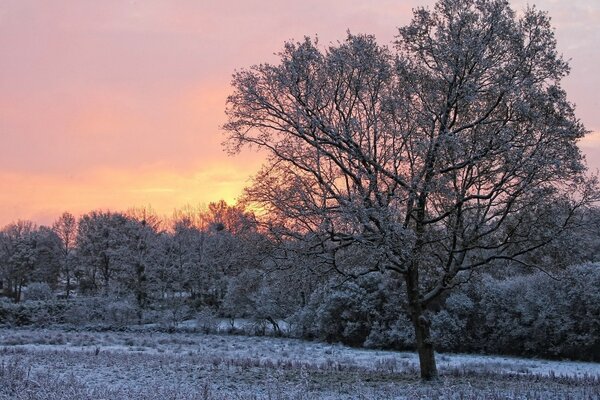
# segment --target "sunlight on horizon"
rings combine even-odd
[[[232,204],[261,164],[262,156],[249,152],[230,158],[222,151],[224,113],[232,72],[262,62],[272,62],[286,40],[318,35],[323,47],[344,37],[346,31],[374,34],[380,43],[391,43],[398,27],[409,22],[412,7],[433,5],[434,0],[412,0],[400,3],[392,0],[378,0],[367,4],[359,1],[311,0],[301,3],[272,1],[196,2],[122,2],[114,0],[72,3],[32,0],[3,2],[0,6],[0,51],[7,55],[0,64],[0,227],[22,218],[48,225],[64,211],[80,214],[96,209],[124,210],[131,207],[150,205],[164,215],[188,204],[207,203],[223,199]],[[534,2],[553,17],[559,49],[572,64],[572,73],[563,83],[571,101],[577,104],[577,114],[588,129],[596,132],[580,141],[592,170],[600,168],[600,117],[596,95],[600,86],[596,67],[600,62],[597,25],[600,21],[600,5],[581,0],[564,3],[542,0]],[[527,1],[513,0],[514,9],[522,9]]]
[[[123,212],[131,208],[149,206],[159,215],[169,217],[177,210],[223,200],[233,206],[258,165],[249,162],[244,169],[225,163],[212,165],[209,169],[197,170],[192,173],[162,169],[149,169],[141,171],[117,170],[98,170],[75,178],[65,179],[61,177],[32,175],[27,177],[0,173],[0,180],[13,188],[10,192],[0,192],[0,204],[10,202],[11,198],[17,197],[23,200],[11,208],[0,209],[0,227],[19,220],[31,220],[37,224],[50,225],[65,211],[79,216],[94,210],[106,210]]]

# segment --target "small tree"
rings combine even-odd
[[[65,284],[65,295],[68,300],[72,287],[71,288],[71,283],[73,275],[73,253],[76,244],[77,228],[77,220],[70,212],[64,212],[54,224],[52,228],[61,241],[61,265],[64,278],[66,280]]]
[[[227,148],[235,153],[245,146],[256,146],[268,152],[268,161],[246,192],[247,199],[264,211],[274,233],[303,240],[332,268],[351,277],[374,271],[387,270],[404,278],[423,379],[434,379],[437,374],[427,309],[441,294],[467,280],[472,272],[484,266],[502,266],[506,260],[530,265],[525,255],[546,245],[570,225],[574,212],[595,198],[595,184],[585,179],[585,166],[576,142],[586,133],[559,83],[569,70],[568,65],[558,54],[548,15],[530,7],[518,19],[505,0],[440,0],[433,9],[416,8],[412,22],[399,30],[394,52],[377,44],[372,36],[349,34],[346,40],[323,51],[313,40],[286,43],[278,65],[262,64],[233,74],[233,93],[228,99]],[[352,247],[366,256],[363,270],[340,262]],[[558,214],[551,203],[561,204]]]

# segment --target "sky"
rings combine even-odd
[[[262,163],[262,155],[249,151],[230,157],[222,149],[225,104],[233,71],[263,62],[276,62],[276,53],[286,40],[318,35],[321,44],[344,39],[346,32],[375,34],[380,43],[390,44],[399,26],[409,23],[413,7],[433,5],[432,0],[261,0],[0,0],[0,227],[22,218],[49,225],[65,210],[78,215],[93,210],[121,210],[149,205],[160,214],[170,215],[174,209],[223,199],[232,204]],[[600,0],[531,0],[538,8],[550,12],[560,51],[571,64],[571,74],[563,83],[571,101],[577,105],[577,114],[591,133],[579,143],[592,170],[600,168],[600,113],[598,109],[600,50]],[[512,0],[513,9],[522,10],[528,2]]]

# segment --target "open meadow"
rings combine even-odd
[[[438,382],[423,384],[418,377],[418,361],[414,353],[354,349],[343,346],[279,338],[156,332],[146,330],[121,332],[72,331],[55,329],[1,329],[0,334],[0,399],[9,399],[303,399],[600,399],[600,364],[592,363],[523,359],[495,356],[451,355],[442,354],[438,356],[441,377]]]

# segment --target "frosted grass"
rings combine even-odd
[[[0,329],[0,398],[49,399],[224,399],[411,399],[420,398],[459,399],[480,398],[503,399],[523,398],[532,399],[591,399],[600,397],[600,363],[565,362],[484,356],[439,354],[438,359],[442,377],[438,383],[423,384],[418,380],[416,356],[411,353],[354,349],[343,346],[278,338],[148,332],[82,332],[54,330],[18,330]]]

